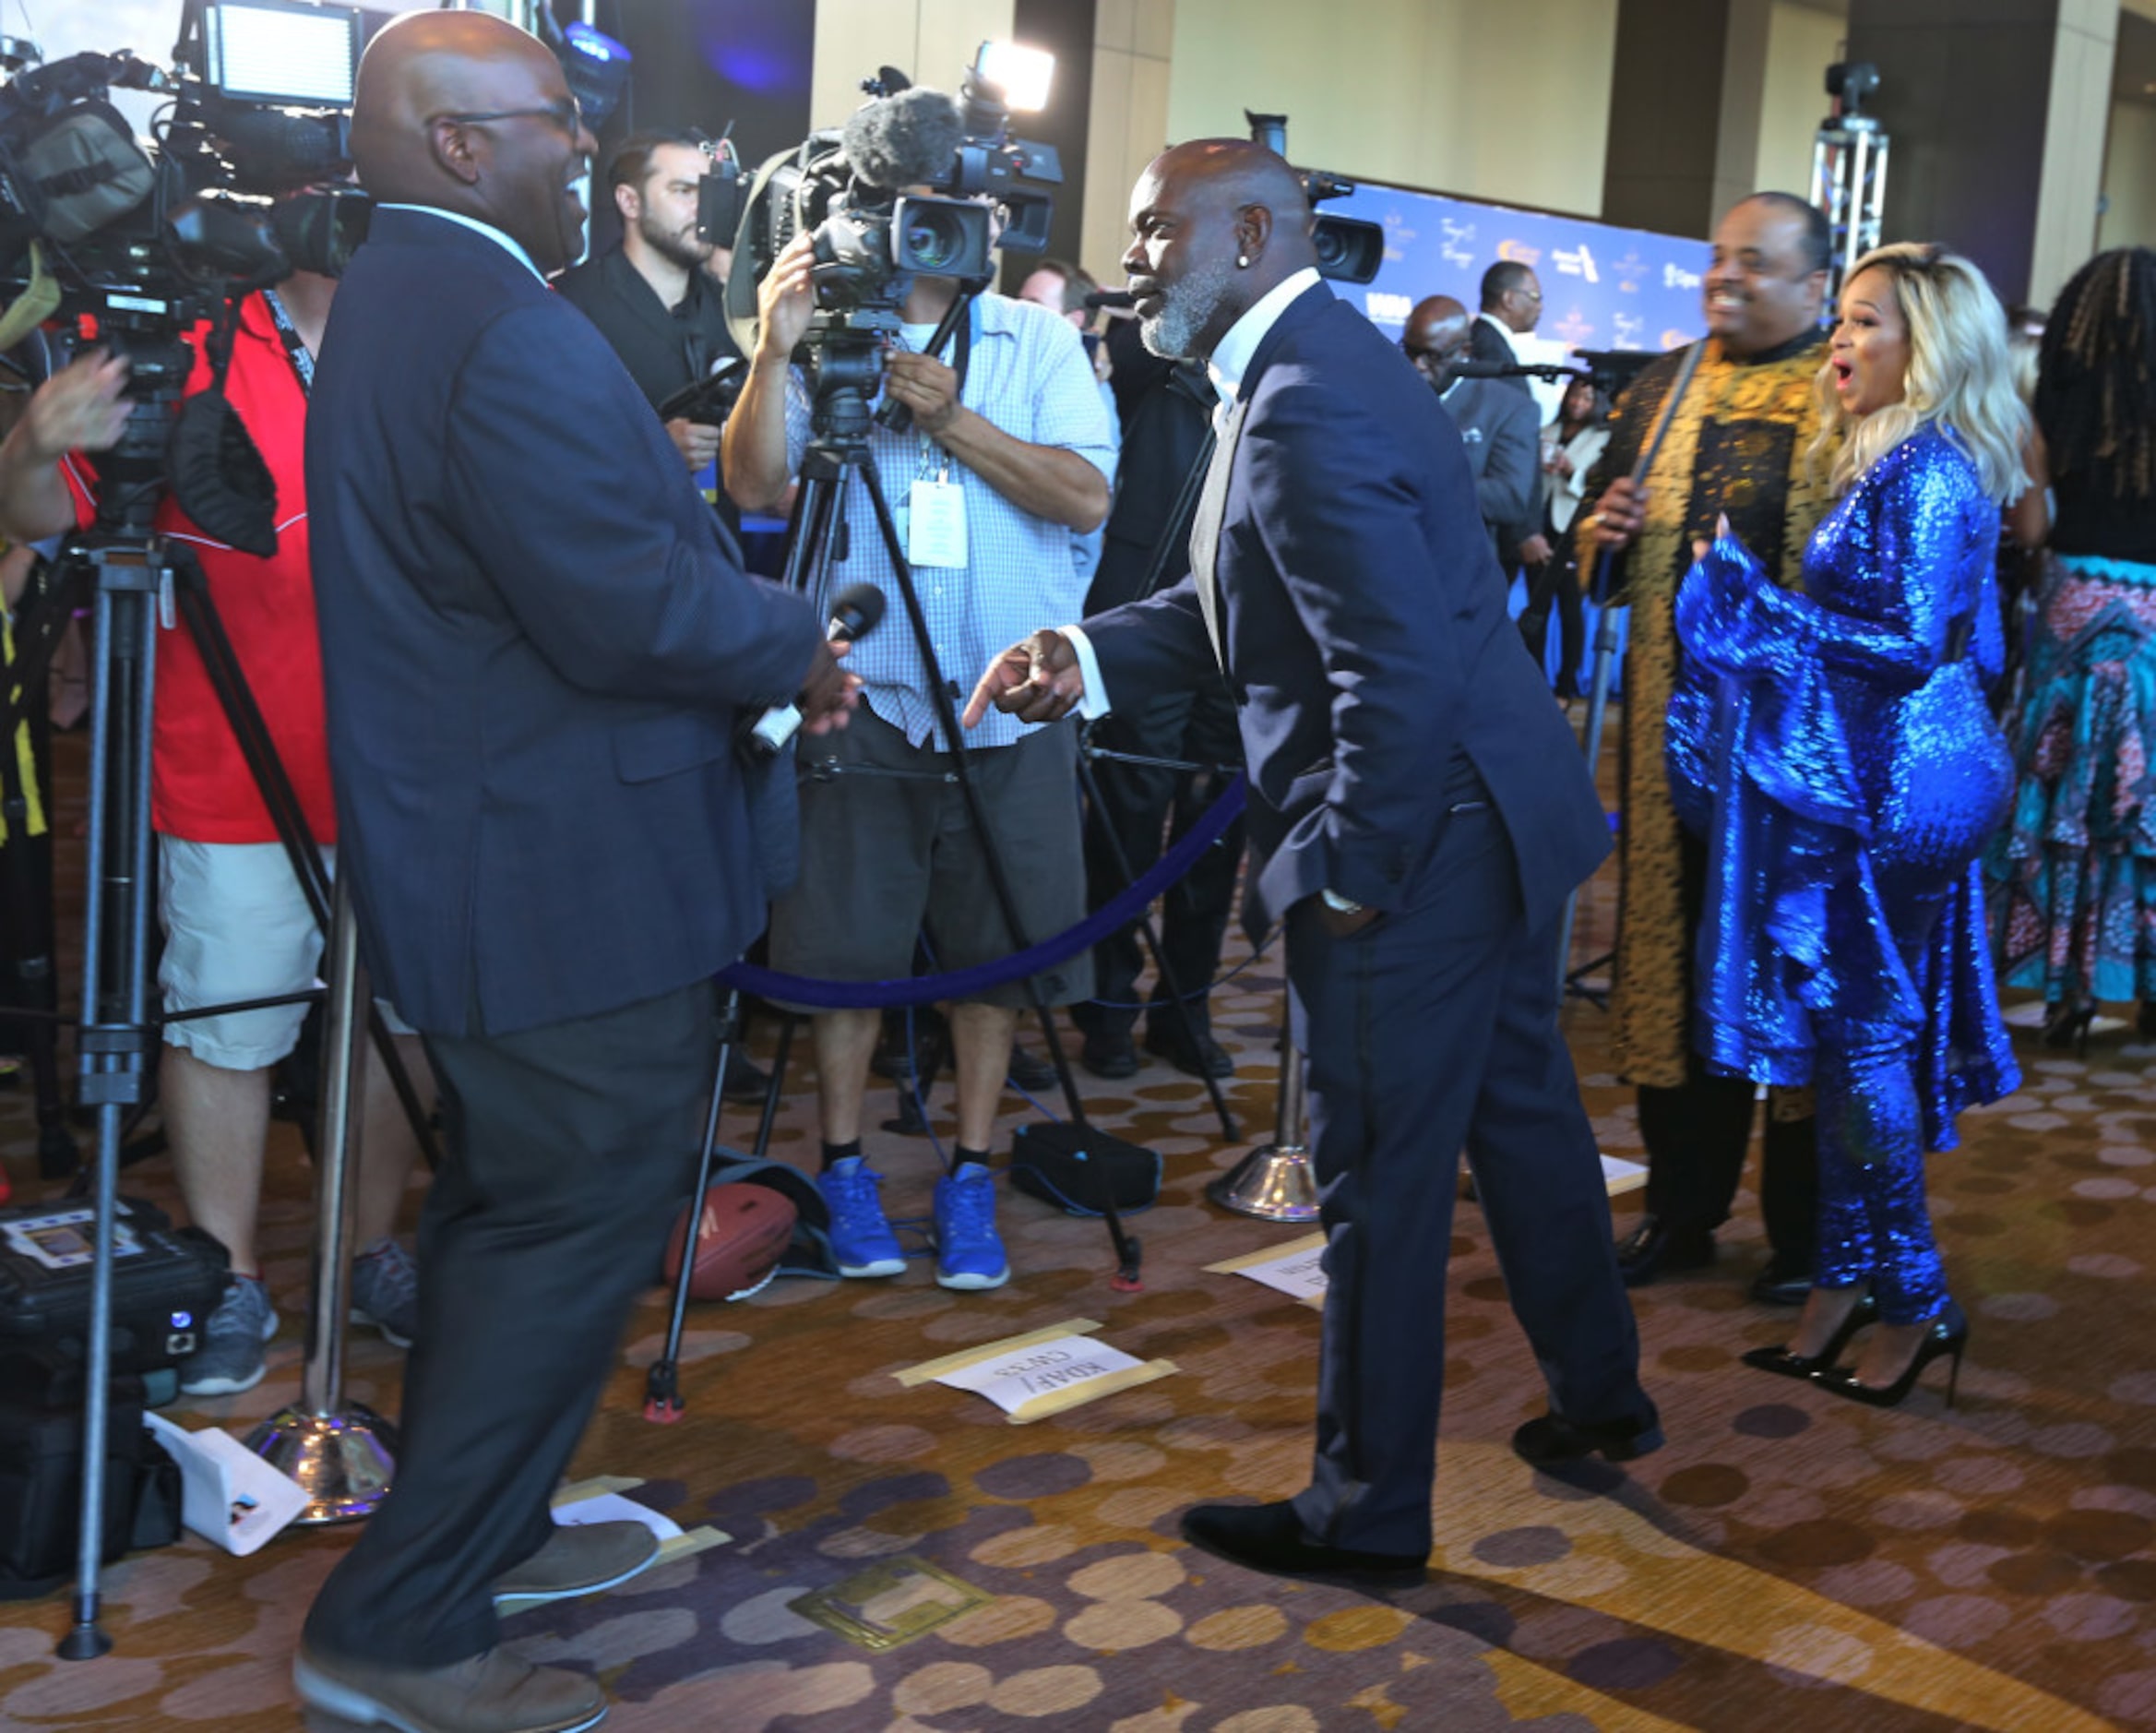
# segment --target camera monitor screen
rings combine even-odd
[[[297,105],[346,106],[351,102],[361,34],[357,8],[297,4],[297,0],[220,0],[206,8],[204,31],[209,80],[227,97]]]

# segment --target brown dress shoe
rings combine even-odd
[[[655,1562],[661,1546],[658,1536],[639,1522],[619,1521],[558,1526],[538,1551],[497,1578],[493,1588],[496,1602],[514,1600],[534,1605],[595,1593],[628,1581]]]
[[[303,1643],[293,1666],[294,1683],[304,1703],[360,1727],[387,1726],[406,1733],[582,1733],[603,1720],[608,1706],[604,1692],[590,1678],[563,1668],[536,1667],[498,1646],[442,1668],[399,1667],[325,1655]]]

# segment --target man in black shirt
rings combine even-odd
[[[608,166],[608,181],[624,229],[616,245],[562,275],[556,290],[589,317],[613,347],[655,411],[685,387],[708,376],[715,363],[740,357],[725,324],[721,294],[704,269],[713,247],[697,240],[698,185],[709,161],[708,144],[694,131],[637,133],[616,149]],[[719,425],[675,416],[665,426],[693,473],[713,469],[719,449]],[[704,486],[731,529],[738,532],[738,514],[719,489],[715,471]]]

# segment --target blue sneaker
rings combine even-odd
[[[995,1225],[995,1198],[993,1177],[985,1166],[969,1161],[936,1184],[934,1210],[938,1284],[953,1290],[982,1290],[1001,1286],[1009,1278],[1009,1263]]]
[[[879,1199],[880,1177],[860,1156],[842,1158],[819,1175],[816,1183],[830,1213],[829,1241],[840,1276],[852,1278],[881,1277],[900,1273],[905,1266],[905,1256],[883,1213]]]

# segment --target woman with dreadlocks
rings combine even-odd
[[[2099,1000],[2139,1000],[2141,1033],[2156,1034],[2156,250],[2131,246],[2098,255],[2068,281],[2045,326],[2034,411],[2048,457],[2055,501],[2052,556],[2028,657],[2027,696],[2013,727],[2019,781],[2010,826],[1994,843],[1989,866],[2004,888],[1998,916],[2005,984],[2044,990],[2048,1043],[2079,1044]]]

